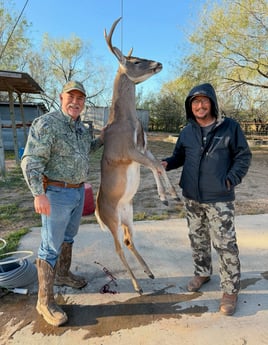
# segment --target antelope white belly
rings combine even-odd
[[[125,191],[121,198],[120,203],[125,204],[123,203],[128,203],[132,200],[138,189],[140,181],[140,164],[136,162],[132,162],[129,166],[126,173],[126,180],[127,182],[125,187]]]

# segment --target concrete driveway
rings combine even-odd
[[[236,224],[242,270],[242,287],[235,315],[231,317],[223,316],[218,312],[219,302],[222,294],[219,287],[217,257],[214,251],[214,273],[210,282],[204,286],[200,293],[188,293],[185,286],[192,273],[192,262],[185,219],[161,221],[147,221],[135,223],[135,244],[155,276],[154,280],[147,277],[132,256],[127,254],[130,263],[144,291],[141,297],[134,290],[130,279],[114,250],[113,240],[109,232],[103,232],[98,225],[81,225],[74,247],[74,256],[72,269],[86,276],[89,281],[89,285],[79,291],[64,287],[54,287],[57,299],[69,316],[68,324],[55,328],[45,323],[35,310],[37,283],[29,287],[30,294],[26,296],[10,294],[0,300],[0,318],[8,312],[10,317],[6,325],[1,327],[0,344],[6,345],[25,344],[29,345],[34,344],[67,345],[71,344],[110,345],[120,344],[129,345],[179,345],[268,345],[268,214],[252,216],[237,216]],[[31,250],[35,253],[31,259],[34,261],[40,240],[40,228],[35,228],[21,240],[21,250]]]

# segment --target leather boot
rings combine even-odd
[[[39,314],[42,315],[46,322],[54,326],[59,326],[67,322],[68,318],[66,314],[56,303],[54,299],[53,287],[53,283],[55,274],[55,269],[52,268],[49,263],[45,261],[38,258],[36,261],[38,276],[39,287],[38,292],[38,299],[37,303],[36,308]]]
[[[203,284],[207,283],[210,279],[210,277],[208,276],[204,276],[206,277],[196,275],[188,282],[187,289],[190,292],[196,292],[200,289]]]
[[[77,275],[74,275],[70,270],[72,255],[72,244],[70,243],[64,242],[62,245],[61,253],[57,262],[56,267],[56,274],[55,278],[54,285],[61,286],[65,285],[74,288],[80,289],[87,285],[87,281],[82,277]]]
[[[225,315],[230,316],[234,314],[236,307],[238,295],[237,293],[230,294],[224,293],[221,300],[220,307],[220,311]]]

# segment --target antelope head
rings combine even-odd
[[[123,53],[116,47],[112,46],[112,36],[116,26],[121,19],[120,16],[113,24],[108,35],[104,29],[104,36],[108,46],[111,51],[116,57],[119,62],[121,68],[123,72],[127,75],[130,80],[136,84],[144,81],[153,75],[156,74],[162,70],[162,64],[158,62],[142,58],[131,56],[133,49],[131,48],[127,56],[123,55]]]

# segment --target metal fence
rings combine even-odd
[[[247,137],[256,136],[254,137],[259,137],[268,136],[268,123],[259,121],[244,121],[240,123],[242,129]]]

